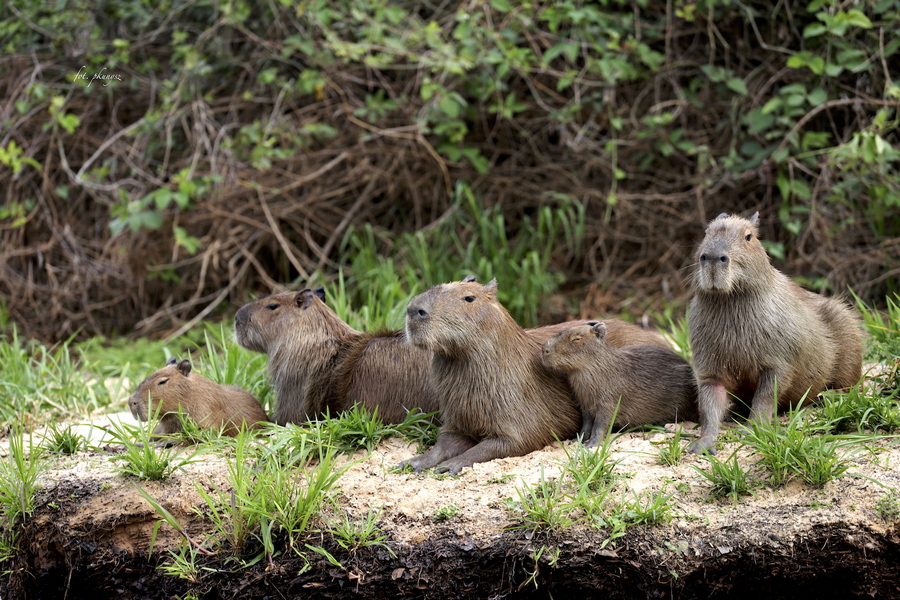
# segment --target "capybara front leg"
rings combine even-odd
[[[451,432],[442,432],[433,447],[426,452],[400,463],[399,468],[403,468],[407,466],[412,466],[416,472],[433,467],[451,458],[464,453],[476,445],[473,439]]]
[[[594,417],[589,410],[583,408],[581,409],[582,421],[582,426],[579,435],[582,444],[586,444],[589,439],[591,439],[594,426]]]
[[[724,386],[721,382],[716,381],[700,384],[698,391],[698,399],[701,428],[701,437],[690,445],[687,450],[691,453],[696,454],[707,452],[714,455],[716,453],[715,444],[718,436],[720,424],[723,420],[728,406],[727,393]]]
[[[773,371],[767,370],[760,375],[755,393],[751,402],[751,407],[750,420],[765,423],[771,423],[774,419],[776,408],[776,397],[777,389],[782,386],[782,381],[787,378],[778,378]]]
[[[459,455],[444,461],[436,467],[435,472],[448,472],[452,474],[458,474],[464,467],[470,467],[477,462],[485,462],[497,458],[501,458],[511,456],[509,441],[503,438],[496,437],[484,440]]]

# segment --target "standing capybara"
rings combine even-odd
[[[523,455],[541,448],[557,439],[571,438],[579,429],[580,417],[571,389],[563,375],[546,369],[541,362],[541,343],[553,334],[578,324],[570,323],[527,331],[518,326],[496,297],[497,283],[493,280],[484,286],[467,277],[464,281],[438,285],[415,297],[408,305],[406,323],[407,338],[414,345],[433,352],[432,383],[441,403],[442,428],[436,444],[428,452],[403,462],[418,470],[430,468],[455,473],[472,464],[502,457]],[[607,326],[616,329],[619,343],[627,345],[629,331],[643,338],[644,331],[637,327],[608,319]]]
[[[237,387],[221,385],[197,373],[192,373],[191,361],[170,358],[164,367],[154,372],[141,383],[129,397],[129,407],[133,416],[142,422],[158,414],[161,420],[151,435],[155,438],[182,431],[178,415],[179,410],[203,428],[222,429],[225,435],[234,436],[243,428],[254,429],[261,427],[269,420],[258,401],[246,391]]]
[[[652,345],[636,345],[619,348],[609,344],[606,324],[598,321],[591,321],[586,324],[567,329],[549,339],[542,348],[542,360],[546,367],[566,373],[582,414],[581,436],[586,446],[594,446],[603,439],[611,424],[619,429],[644,425],[662,425],[680,420],[693,420],[697,418],[697,393],[693,372],[689,364],[672,350]]]
[[[409,410],[417,408],[426,413],[438,411],[438,406],[429,384],[431,352],[406,344],[403,331],[370,333],[359,332],[347,325],[324,302],[324,288],[277,294],[258,299],[242,307],[235,317],[236,340],[242,347],[267,354],[270,380],[278,398],[272,419],[278,424],[299,423],[323,417],[327,409],[331,414],[349,409],[357,403],[373,412],[377,407],[379,417],[386,423],[401,423]]]
[[[730,394],[751,405],[751,419],[773,419],[776,393],[779,408],[785,408],[816,396],[824,387],[845,388],[856,384],[861,377],[863,334],[858,316],[841,300],[825,297],[803,289],[770,265],[768,254],[758,240],[757,213],[749,219],[723,214],[711,221],[697,253],[698,267],[692,279],[694,291],[688,314],[690,340],[698,389],[701,435],[688,449],[692,453],[713,452],[720,425],[731,405]]]

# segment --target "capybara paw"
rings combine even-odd
[[[420,473],[422,470],[422,468],[416,464],[415,459],[409,459],[403,461],[397,465],[396,469],[402,471],[406,470],[406,469],[411,467],[415,473]]]
[[[687,451],[692,454],[698,454],[707,453],[714,456],[716,453],[715,440],[706,440],[702,438],[688,445]]]
[[[434,468],[435,473],[447,473],[453,475],[458,475],[464,467],[470,466],[472,465],[451,460],[447,460]]]

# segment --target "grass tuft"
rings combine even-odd
[[[111,442],[123,446],[123,453],[110,457],[113,462],[121,463],[115,468],[121,476],[131,476],[141,480],[163,480],[168,478],[176,471],[191,463],[199,461],[197,448],[187,455],[182,455],[177,447],[163,445],[150,436],[154,425],[153,419],[134,426],[115,419],[108,427],[102,428],[111,438]]]
[[[47,433],[45,434],[42,446],[47,453],[66,454],[74,454],[86,447],[87,441],[85,437],[73,429],[73,425],[69,424],[64,427],[54,423],[49,426]]]
[[[0,562],[7,560],[13,556],[17,548],[19,523],[34,512],[34,498],[37,487],[37,479],[45,463],[42,449],[34,444],[29,434],[26,446],[26,435],[20,426],[14,426],[8,437],[9,445],[9,453],[5,460],[0,462],[0,520]]]
[[[739,497],[750,494],[752,490],[752,485],[746,472],[740,464],[736,452],[728,459],[723,461],[710,454],[702,455],[702,459],[707,461],[709,465],[708,470],[693,465],[691,466],[712,484],[710,491],[711,495],[717,497],[729,497],[736,504]]]

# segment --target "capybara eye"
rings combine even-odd
[[[474,302],[476,298],[473,296],[467,296],[463,298],[466,302],[470,303]]]
[[[160,380],[157,385],[159,386],[167,383],[169,379],[167,378]]]
[[[265,307],[268,310],[272,311],[276,310],[279,306],[278,304],[272,303],[274,304],[270,304]]]

